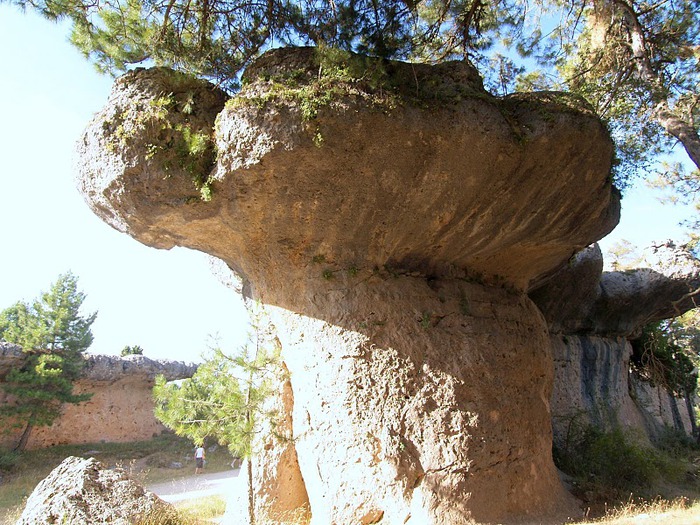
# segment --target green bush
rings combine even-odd
[[[12,471],[17,464],[20,458],[20,454],[14,451],[0,448],[0,472],[7,472]]]
[[[631,441],[620,428],[605,432],[593,426],[584,427],[564,448],[554,447],[554,458],[556,465],[564,472],[574,477],[579,487],[587,491],[602,492],[622,495],[648,487],[661,478],[665,470],[663,461],[653,449],[641,446]]]
[[[684,459],[692,455],[697,455],[700,451],[700,445],[691,437],[684,432],[670,426],[666,426],[664,430],[654,443],[657,448],[673,458]]]

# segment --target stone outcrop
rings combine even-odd
[[[633,439],[654,442],[663,436],[668,429],[680,430],[690,435],[692,428],[684,400],[675,397],[662,387],[651,384],[630,371],[630,358],[632,351],[629,341],[623,337],[610,337],[575,335],[553,335],[551,339],[554,364],[554,386],[551,405],[554,439],[556,444],[562,447],[569,447],[575,436],[589,425],[608,431],[618,427],[625,429]]]
[[[530,291],[529,295],[546,317],[551,332],[571,334],[581,333],[608,336],[633,337],[646,324],[676,316],[697,306],[691,292],[700,288],[700,265],[697,260],[679,250],[664,254],[664,260],[671,264],[663,269],[644,268],[622,271],[602,272],[603,260],[599,247],[594,244],[574,256],[568,264],[538,288]]]
[[[75,457],[68,457],[45,478],[37,486],[29,497],[17,525],[58,524],[71,524],[94,525],[109,523],[115,525],[130,525],[158,517],[158,523],[165,523],[168,516],[175,517],[175,508],[127,477],[121,469],[109,470],[93,458],[86,459]]]
[[[10,370],[14,368],[20,367],[24,359],[23,358],[22,348],[20,346],[10,343],[0,341],[0,380],[5,377]]]
[[[163,248],[186,246],[217,256],[240,276],[244,296],[264,303],[279,332],[283,356],[290,373],[293,402],[288,404],[295,450],[299,472],[291,461],[280,471],[304,482],[288,501],[309,502],[312,523],[463,524],[473,522],[505,522],[571,510],[551,459],[552,440],[549,407],[553,372],[546,321],[524,292],[551,274],[579,250],[609,232],[618,221],[619,203],[609,177],[613,146],[605,127],[583,102],[563,94],[547,93],[496,98],[486,93],[473,67],[464,61],[433,66],[365,60],[351,56],[329,67],[312,49],[271,50],[247,71],[242,91],[229,101],[214,87],[162,69],[134,71],[117,80],[108,104],[92,121],[79,144],[79,185],[90,207],[109,224],[148,245]],[[217,156],[183,154],[182,144],[195,133],[216,143]],[[350,78],[360,63],[364,74]]]
[[[530,292],[530,296],[543,313],[548,322],[555,368],[552,402],[554,440],[560,445],[568,440],[572,430],[591,424],[606,430],[620,426],[639,439],[657,440],[669,427],[690,434],[692,427],[685,400],[677,398],[662,387],[645,381],[630,369],[632,350],[630,341],[635,339],[646,324],[676,316],[696,306],[690,293],[700,286],[700,265],[697,260],[680,251],[664,252],[665,269],[644,268],[619,272],[602,272],[603,261],[599,246],[593,245],[582,251],[540,288]]]
[[[86,355],[82,376],[74,383],[74,393],[92,393],[91,399],[77,405],[65,404],[60,417],[50,427],[35,427],[26,446],[33,449],[65,444],[112,442],[125,442],[147,440],[167,429],[155,418],[152,391],[157,375],[162,374],[169,380],[191,377],[196,370],[196,365],[173,361],[151,359],[144,356],[130,356],[122,357],[102,355]],[[4,377],[11,367],[22,366],[21,348],[16,347],[13,354],[4,353],[0,360],[0,370],[4,370],[0,377]],[[4,443],[13,444],[17,442],[18,435],[11,433],[4,436]],[[0,403],[12,402],[0,390]]]

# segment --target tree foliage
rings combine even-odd
[[[261,312],[254,312],[248,342],[235,354],[230,355],[216,348],[190,379],[167,383],[163,376],[158,377],[153,391],[156,402],[155,415],[161,422],[181,436],[189,437],[198,445],[202,445],[208,437],[227,447],[234,456],[248,459],[247,469],[250,524],[255,523],[252,466],[256,437],[262,433],[264,428],[275,425],[276,413],[270,406],[271,397],[275,392],[275,388],[284,374],[280,359],[280,346],[270,329],[270,325],[264,326],[264,318]]]
[[[24,430],[17,448],[23,449],[33,426],[50,426],[59,415],[63,403],[78,403],[89,399],[88,395],[73,393],[73,383],[79,376],[84,363],[82,356],[93,341],[91,326],[97,314],[81,315],[79,311],[86,296],[78,290],[77,279],[72,273],[60,275],[50,289],[31,303],[19,302],[0,313],[0,339],[21,346],[24,354],[22,367],[11,369],[1,386],[16,402],[0,406],[0,416],[14,428],[21,426]]]
[[[132,355],[143,355],[144,351],[142,347],[138,345],[132,345],[134,346],[127,345],[121,350],[120,354],[122,357]]]
[[[236,457],[250,458],[252,454],[252,443],[260,428],[261,419],[270,415],[267,411],[265,405],[273,391],[274,378],[280,373],[279,349],[260,344],[256,340],[241,348],[237,354],[230,355],[219,349],[214,349],[209,357],[198,368],[192,378],[167,383],[162,375],[157,378],[154,393],[156,403],[155,416],[178,435],[189,437],[197,444],[202,444],[209,437],[228,447]]]
[[[694,362],[698,356],[695,349],[698,344],[696,328],[684,327],[683,317],[677,319],[653,323],[644,327],[641,335],[634,343],[634,351],[632,364],[641,375],[655,384],[662,386],[679,397],[692,396],[697,389],[698,373]]]
[[[583,95],[608,122],[618,146],[617,184],[624,187],[635,173],[657,173],[659,157],[679,143],[695,167],[688,171],[681,163],[670,163],[660,171],[661,181],[680,189],[694,199],[699,188],[700,138],[698,131],[700,112],[700,9],[696,0],[268,0],[261,2],[240,0],[2,0],[33,8],[51,19],[68,18],[72,23],[72,42],[103,71],[118,72],[136,64],[158,63],[213,79],[229,89],[236,89],[239,71],[264,50],[273,46],[306,44],[323,45],[384,57],[430,62],[468,58],[478,66],[491,90],[567,89]]]

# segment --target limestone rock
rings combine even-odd
[[[664,262],[664,266],[612,272],[602,272],[602,256],[597,246],[591,246],[571,259],[570,264],[558,271],[545,283],[537,289],[530,291],[529,295],[543,313],[552,333],[577,334],[584,333],[607,336],[633,336],[648,323],[676,316],[697,306],[692,293],[700,287],[700,262],[685,252],[668,249],[661,258]]]
[[[0,341],[0,380],[4,379],[7,374],[14,368],[20,367],[24,359],[24,355],[20,346],[10,343]]]
[[[660,437],[667,428],[675,428],[689,434],[692,428],[684,400],[675,398],[662,388],[651,384],[630,373],[631,344],[623,337],[608,337],[577,335],[553,335],[551,339],[554,362],[554,387],[551,400],[554,440],[560,446],[564,446],[589,425],[608,431],[618,426],[628,431],[633,438],[653,441]]]
[[[529,296],[542,312],[552,333],[564,333],[571,334],[584,332],[591,329],[590,314],[594,304],[601,294],[600,283],[603,267],[603,257],[598,244],[593,244],[576,254],[557,272],[547,280],[544,284],[528,293]]]
[[[312,523],[364,523],[381,514],[388,523],[424,524],[505,523],[526,517],[534,522],[552,514],[563,519],[575,512],[559,482],[551,458],[550,418],[548,409],[552,380],[552,365],[545,325],[537,309],[524,295],[457,280],[431,281],[410,276],[361,278],[344,277],[341,283],[306,283],[316,311],[304,316],[278,308],[270,309],[275,325],[286,327],[279,335],[294,389],[293,415],[296,450],[312,513]]]
[[[148,516],[159,516],[164,517],[175,514],[173,507],[128,478],[121,469],[109,470],[93,458],[86,459],[74,457],[68,457],[38,484],[28,499],[24,510],[16,525],[35,525],[45,523],[60,523],[90,525],[101,525],[107,523],[115,525],[131,525]]]
[[[164,375],[167,381],[192,377],[197,368],[196,364],[167,360],[155,360],[142,355],[117,356],[92,354],[86,356],[86,363],[81,377],[89,381],[104,382],[111,382],[130,377],[139,377],[148,382],[153,383],[157,375]]]
[[[464,61],[433,66],[374,60],[349,55],[330,65],[312,49],[273,49],[247,70],[243,90],[228,102],[211,85],[183,80],[164,69],[130,72],[116,82],[108,104],[88,127],[79,146],[80,188],[93,210],[108,223],[153,247],[185,246],[213,254],[241,276],[243,294],[266,305],[279,331],[283,357],[290,371],[293,405],[285,404],[299,469],[283,449],[269,452],[283,474],[304,482],[288,501],[302,501],[307,493],[313,524],[385,522],[389,523],[459,525],[476,521],[504,522],[569,511],[570,507],[551,459],[549,396],[552,386],[552,363],[544,318],[523,291],[561,266],[574,253],[611,231],[619,217],[619,197],[609,184],[613,145],[603,124],[582,101],[562,94],[546,93],[497,98],[485,92],[473,67]],[[216,162],[181,157],[183,139],[195,133],[216,143]],[[197,198],[196,184],[213,190],[209,202]]]
[[[602,334],[612,334],[633,335],[647,323],[676,316],[695,307],[693,297],[683,298],[700,287],[700,264],[685,274],[673,273],[669,275],[647,268],[624,272],[607,272],[602,275],[600,284],[601,296],[594,306],[591,315],[595,332]]]
[[[499,99],[486,94],[467,62],[446,63],[438,67],[391,62],[386,67],[393,91],[378,92],[360,82],[337,83],[326,89],[297,74],[311,67],[318,73],[312,49],[276,49],[266,56],[276,67],[254,66],[247,85],[227,106],[212,86],[192,81],[186,86],[195,101],[192,116],[182,112],[180,78],[163,69],[130,72],[117,81],[106,108],[95,117],[79,145],[79,185],[89,204],[102,219],[149,245],[164,248],[182,244],[219,257],[267,294],[290,286],[276,286],[266,265],[285,267],[278,280],[292,281],[291,271],[314,269],[310,261],[323,259],[330,270],[392,266],[433,275],[481,275],[523,287],[610,231],[619,219],[619,201],[608,182],[613,146],[605,127],[582,101],[560,94],[520,95]],[[202,180],[214,178],[211,202],[197,201],[191,174],[174,168],[177,160],[171,131],[186,125],[216,139],[217,164],[194,175]],[[154,117],[152,107],[171,91],[176,101]],[[294,309],[285,297],[257,298]],[[303,100],[304,93],[315,89],[318,93]]]
[[[279,415],[275,419],[273,429],[271,420],[262,423],[268,428],[263,428],[261,434],[265,436],[263,442],[259,444],[252,466],[255,491],[255,515],[265,523],[307,523],[310,518],[309,498],[299,464],[297,453],[293,439],[295,435],[293,421],[294,396],[291,381],[287,378],[279,386],[279,396],[272,398],[266,410]],[[238,522],[244,523],[239,517]],[[241,474],[247,471],[242,469]],[[244,467],[249,466],[245,462]]]
[[[176,361],[156,360],[137,355],[124,357],[86,354],[82,375],[74,382],[74,394],[91,393],[90,399],[80,404],[64,404],[59,418],[49,427],[36,427],[32,432],[27,447],[33,449],[66,444],[110,442],[124,442],[146,440],[167,430],[153,415],[154,405],[152,390],[157,375],[162,374],[169,380],[191,377],[197,369],[196,365]],[[3,344],[0,348],[0,379],[12,368],[20,367],[24,359],[20,348]],[[0,440],[0,445],[14,445],[17,441],[20,430],[5,433]],[[13,401],[0,389],[0,404]]]

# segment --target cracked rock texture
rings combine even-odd
[[[39,483],[27,500],[26,506],[16,525],[59,524],[99,525],[108,523],[114,525],[130,525],[143,522],[158,515],[160,522],[166,522],[167,516],[174,518],[174,508],[132,480],[120,469],[110,470],[93,458],[68,457],[43,480]]]
[[[284,451],[269,451],[269,469],[257,478],[269,482],[270,471],[303,480],[287,501],[308,502],[312,524],[374,523],[462,525],[473,522],[505,522],[567,512],[571,507],[552,464],[549,401],[552,385],[552,363],[544,317],[524,293],[562,266],[572,254],[608,233],[619,220],[619,199],[609,182],[613,145],[604,126],[580,100],[562,94],[546,93],[498,98],[486,94],[473,67],[464,61],[430,66],[349,57],[331,67],[310,48],[271,50],[246,72],[243,90],[228,102],[213,86],[160,69],[134,71],[117,80],[108,104],[90,123],[79,145],[79,185],[89,205],[105,222],[154,247],[188,246],[219,258],[238,274],[243,295],[267,305],[290,373],[293,402],[287,404],[297,462],[284,460]],[[218,155],[183,157],[183,136],[208,133]],[[198,188],[213,189],[210,201],[199,200]],[[358,62],[365,73],[348,79]]]

